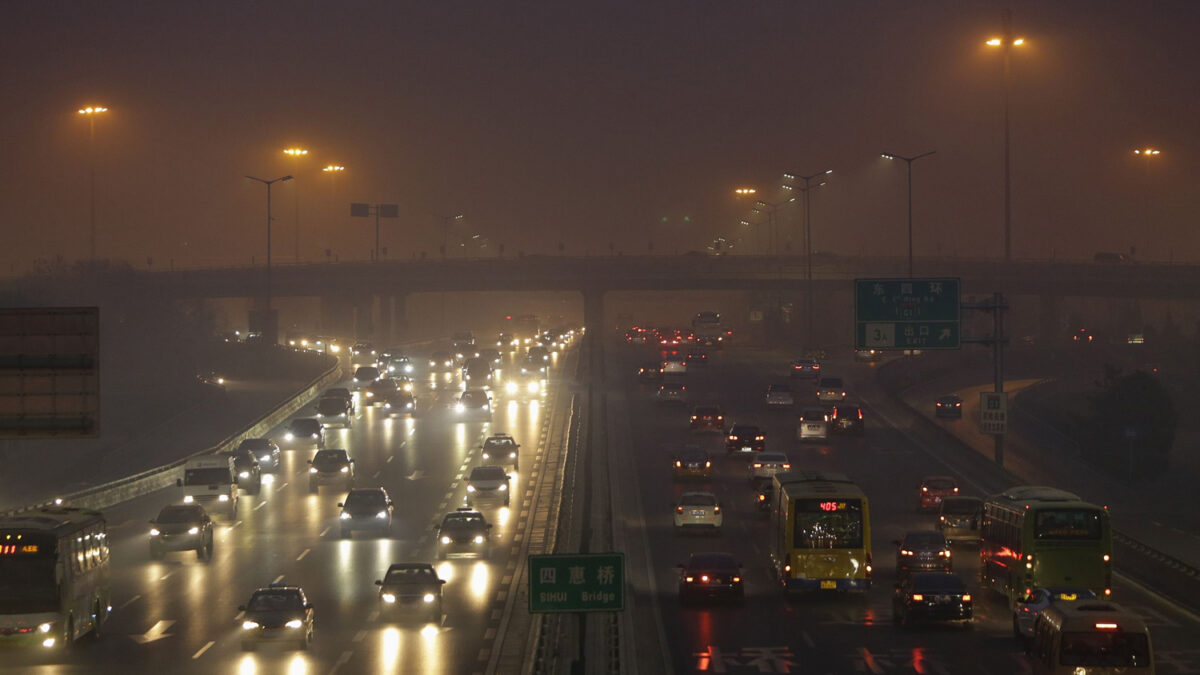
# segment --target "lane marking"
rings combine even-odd
[[[390,455],[385,459],[385,463],[391,463],[394,457],[395,456]],[[403,446],[403,442],[401,445]]]
[[[304,558],[310,553],[311,549],[307,548],[303,550],[296,559],[297,563],[298,562],[302,560]]]
[[[340,667],[349,661],[353,654],[351,651],[343,651],[329,672],[330,675],[332,675],[337,672]]]
[[[284,579],[284,575],[280,574],[279,576],[274,579],[273,584],[278,584]]]
[[[197,659],[201,656],[212,647],[216,643],[213,641],[209,641],[194,654],[193,653],[192,659]]]
[[[378,618],[379,614],[379,610],[375,609],[368,616],[368,622],[374,622]]]
[[[365,638],[368,632],[364,629],[365,630],[359,630],[352,639],[353,642],[358,643],[362,642]]]
[[[171,576],[176,570],[172,570],[172,571],[160,577],[159,580],[161,581],[165,580]]]
[[[332,526],[327,526],[319,533],[319,537],[323,537],[330,531],[331,527]]]
[[[287,480],[280,485],[277,489],[281,490],[285,488],[290,484]]]
[[[142,597],[140,594],[137,594],[132,597],[126,601],[122,604],[118,606],[118,610],[122,610],[128,606]]]
[[[256,506],[252,509],[256,511],[260,509],[265,506],[267,502],[263,501],[256,505]]]
[[[374,478],[378,478],[381,473],[381,470],[378,470],[374,472],[372,476]]]

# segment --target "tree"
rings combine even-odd
[[[1096,383],[1100,391],[1089,397],[1091,439],[1083,445],[1085,458],[1113,474],[1133,478],[1156,475],[1168,470],[1170,451],[1175,438],[1179,417],[1169,393],[1155,375],[1139,370],[1126,374],[1106,363],[1103,380]]]

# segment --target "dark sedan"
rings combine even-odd
[[[973,618],[973,606],[972,597],[962,579],[952,573],[920,573],[896,584],[892,611],[893,621],[896,625],[907,627],[920,622],[946,621],[961,622],[969,627]]]
[[[750,455],[761,452],[765,449],[765,435],[758,426],[738,424],[731,427],[726,437],[726,450],[728,455],[739,454]]]
[[[829,430],[836,433],[862,434],[864,430],[864,415],[861,407],[856,404],[839,403],[833,406],[830,413]]]
[[[677,566],[680,571],[679,582],[679,599],[682,604],[688,604],[699,599],[725,599],[740,603],[744,598],[744,589],[740,565],[730,553],[692,553],[686,563]]]

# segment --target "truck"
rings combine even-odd
[[[182,501],[186,504],[196,503],[202,505],[208,513],[223,512],[231,521],[237,517],[238,489],[233,457],[213,455],[189,459],[184,465],[182,478],[177,479],[176,484],[182,491]]]

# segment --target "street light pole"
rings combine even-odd
[[[271,278],[271,223],[272,219],[271,210],[271,188],[273,183],[291,181],[293,176],[289,175],[270,180],[267,180],[248,175],[245,175],[246,178],[262,183],[266,186],[266,196],[267,214],[266,218],[267,244],[266,269],[266,309],[269,317],[270,313],[272,299]]]
[[[451,215],[441,216],[442,224],[442,239],[441,252],[444,260],[448,258],[447,241],[449,224],[452,220],[455,221],[463,219],[464,215],[460,213],[459,214]]]
[[[1013,38],[1011,10],[1006,8],[1002,13],[1002,37],[988,40],[986,45],[1001,48],[1003,80],[1003,112],[1004,134],[1003,162],[1004,168],[1004,234],[1005,262],[1011,261],[1011,188],[1010,155],[1010,96],[1011,82],[1010,59],[1012,47],[1024,45],[1024,38]]]
[[[299,197],[298,187],[293,186],[295,202],[294,248],[294,262],[298,263],[300,259],[299,251],[300,233],[300,220]],[[310,152],[306,149],[295,147],[283,149],[283,153],[295,160],[302,158]]]
[[[89,122],[89,172],[90,194],[90,260],[95,261],[97,256],[96,194],[95,181],[95,151],[94,147],[95,131],[95,119],[97,115],[108,111],[107,107],[95,106],[89,106],[78,110],[78,113],[86,116]]]
[[[811,202],[809,193],[810,189],[825,185],[827,181],[822,179],[815,184],[810,183],[814,180],[832,173],[832,169],[808,175],[800,175],[793,173],[784,174],[785,179],[794,180],[803,180],[804,186],[797,188],[804,194],[806,267],[806,349],[812,350],[813,346],[814,301],[812,267],[811,216]]]
[[[936,150],[926,152],[916,156],[907,157],[892,153],[882,153],[881,157],[891,160],[901,160],[906,162],[907,168],[908,198],[908,274],[909,278],[913,278],[913,230],[912,207],[912,163],[917,160],[936,154]]]

